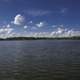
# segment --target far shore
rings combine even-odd
[[[80,36],[75,36],[71,37],[14,37],[4,38],[0,38],[0,41],[11,40],[80,40]]]

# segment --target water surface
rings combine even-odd
[[[78,40],[31,40],[29,41],[1,41],[0,44],[0,80],[80,80],[80,41]]]

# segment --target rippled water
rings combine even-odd
[[[80,41],[72,40],[68,41],[70,40],[65,41],[67,40],[31,40],[29,41],[1,41],[0,44],[0,80],[80,80]]]

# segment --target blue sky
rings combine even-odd
[[[23,33],[27,34],[34,32],[50,32],[54,31],[59,28],[63,28],[62,27],[72,30],[70,29],[74,30],[78,30],[79,32],[80,28],[80,0],[0,0],[0,28],[4,30],[0,34],[5,33],[5,29],[8,28],[7,32],[9,29],[13,29],[11,31],[15,32],[16,33]]]

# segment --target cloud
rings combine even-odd
[[[65,26],[63,25],[55,25],[57,26],[55,30],[54,28],[53,30],[49,32],[50,31],[44,31],[46,30],[39,32],[41,31],[32,33],[29,35],[28,33],[28,36],[33,37],[54,37],[52,38],[57,37],[69,37],[76,36],[80,36],[80,31],[76,31],[72,29],[65,28]],[[27,36],[27,35],[26,34],[26,36]]]
[[[0,28],[0,38],[4,38],[9,37],[14,29],[12,28]]]
[[[52,28],[56,28],[58,26],[56,25],[52,25]]]
[[[25,31],[17,33],[18,32],[13,32],[14,29],[10,28],[4,28],[0,29],[0,35],[1,33],[0,38],[13,37],[54,37],[52,38],[59,37],[69,37],[76,36],[80,36],[80,31],[75,31],[71,29],[65,29],[67,28],[62,29],[58,28],[54,31],[48,32],[42,31],[44,32],[28,32],[26,31],[25,33]]]
[[[13,24],[18,25],[19,25],[19,26],[24,24],[25,20],[24,16],[20,15],[22,14],[18,14],[14,17],[14,21],[12,21]]]
[[[66,28],[66,24],[65,27],[62,23],[62,25],[53,25],[52,31],[47,31],[49,30],[46,31],[43,27],[47,24],[43,22],[41,22],[37,24],[34,24],[34,26],[31,26],[27,25],[23,26],[24,29],[20,31],[19,32],[15,30],[17,28],[13,29],[15,28],[11,28],[13,27],[9,24],[1,26],[3,28],[0,28],[0,38],[14,37],[54,37],[52,38],[57,37],[69,37],[76,36],[80,36],[80,31],[74,30],[75,29]]]
[[[34,23],[32,22],[34,21],[29,21],[30,24]]]
[[[50,12],[52,11],[44,10],[30,10],[26,11],[23,11],[29,15],[34,16],[44,16],[52,13]]]
[[[27,29],[29,27],[26,25],[25,24],[24,29]]]
[[[62,33],[66,30],[65,29],[60,27],[60,28],[57,29],[57,33],[61,34]]]
[[[9,24],[5,27],[10,28],[12,26]]]
[[[40,28],[40,27],[44,27],[45,25],[45,23],[43,22],[41,22],[35,25]]]
[[[72,29],[65,28],[64,26],[61,27],[60,25],[56,30],[51,32],[50,36],[53,37],[69,37],[76,36],[80,36],[80,31],[76,31]]]
[[[60,11],[61,14],[63,14],[67,13],[68,9],[69,8],[62,8]]]
[[[33,30],[37,30],[37,27],[34,27],[34,26],[30,29]]]

